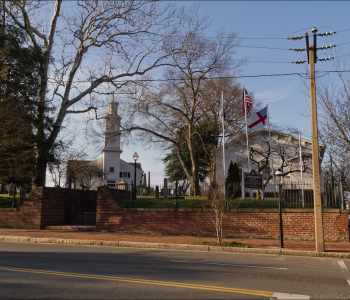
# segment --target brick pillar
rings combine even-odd
[[[42,229],[44,227],[42,215],[42,204],[44,196],[44,187],[37,187],[33,186],[31,191],[30,198],[25,200],[22,205],[19,212],[21,220],[26,228],[27,227],[38,229]]]
[[[116,197],[112,193],[116,191],[112,191],[106,187],[101,187],[97,189],[96,210],[96,228],[99,229],[108,229],[109,225],[109,219],[114,215],[115,215],[120,208],[116,199],[115,200]]]

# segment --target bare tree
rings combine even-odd
[[[319,93],[323,110],[323,117],[321,120],[321,128],[322,138],[325,144],[327,144],[329,163],[331,160],[332,167],[332,171],[336,177],[340,177],[342,181],[350,186],[349,160],[350,146],[350,82],[339,73],[338,78],[339,80],[332,85],[332,87],[322,89]]]
[[[215,182],[211,184],[208,197],[209,196],[211,208],[213,213],[212,217],[214,217],[212,219],[215,229],[216,236],[218,245],[222,245],[224,234],[223,226],[225,211],[225,202],[224,195],[222,191],[219,186],[217,186]]]
[[[134,124],[127,130],[137,130],[147,133],[148,138],[153,142],[159,142],[166,146],[170,145],[175,148],[178,159],[190,184],[191,194],[199,194],[198,163],[195,153],[195,139],[202,138],[197,129],[206,121],[213,122],[217,127],[220,98],[219,87],[224,88],[228,91],[226,101],[226,107],[231,107],[233,97],[229,93],[231,92],[234,97],[237,93],[237,86],[230,80],[218,80],[214,83],[207,80],[208,77],[224,75],[226,71],[234,69],[232,62],[232,53],[235,43],[235,36],[218,36],[216,40],[206,38],[203,23],[199,20],[188,18],[186,22],[186,34],[168,40],[166,47],[172,67],[168,68],[166,76],[167,81],[159,85],[151,87],[145,87],[140,97],[142,106],[138,106],[134,113]],[[185,163],[181,155],[181,148],[184,144],[189,154],[190,166]],[[214,137],[218,139],[218,132]],[[180,50],[175,53],[174,49]]]
[[[22,0],[18,1],[0,1],[8,18],[12,23],[25,31],[28,43],[42,55],[40,70],[38,78],[39,88],[37,99],[35,138],[37,153],[35,180],[35,185],[44,185],[46,170],[50,152],[53,148],[63,126],[66,116],[70,114],[84,113],[96,109],[98,103],[90,101],[90,95],[103,94],[107,91],[119,89],[131,83],[134,78],[145,74],[154,69],[168,64],[167,59],[169,53],[162,52],[163,42],[172,30],[173,12],[165,6],[152,1],[137,1],[131,0],[115,1],[101,1],[95,0],[74,2],[58,0],[53,2],[31,1]],[[52,11],[51,20],[47,19],[48,11]]]
[[[78,151],[72,148],[72,143],[66,144],[60,143],[59,147],[55,147],[54,160],[48,163],[48,169],[51,181],[57,187],[65,187],[67,183],[70,171],[69,168],[73,168],[76,172],[74,173],[78,173],[83,170],[83,167],[80,171],[74,164],[73,165],[69,162],[75,161],[79,162],[87,158],[87,154],[82,150]]]
[[[294,173],[307,172],[310,168],[311,158],[310,147],[302,146],[301,156],[302,160],[300,165],[300,151],[298,139],[289,134],[282,134],[277,134],[283,137],[281,139],[272,137],[273,138],[268,137],[258,145],[250,147],[250,160],[255,166],[258,173],[263,175],[263,192],[266,187],[274,177],[274,171],[277,170],[281,173],[279,176],[284,177]]]
[[[98,165],[96,161],[80,160],[74,160],[76,159],[67,161],[67,182],[68,188],[81,189],[85,190],[89,190],[101,184],[102,176],[103,178],[103,173],[102,169],[100,165]]]

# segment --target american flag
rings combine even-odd
[[[243,92],[243,109],[245,113],[245,109],[246,111],[246,113],[249,114],[253,106],[253,99],[248,93],[246,89],[244,89]]]

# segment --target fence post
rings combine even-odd
[[[344,201],[343,188],[341,179],[339,185],[340,193],[341,209],[343,212],[345,205],[344,206]]]
[[[304,187],[304,183],[301,183],[301,189],[302,203],[302,207],[305,208],[305,200]]]
[[[278,186],[279,192],[279,200],[278,204],[279,218],[279,240],[280,248],[284,248],[284,243],[283,230],[283,226],[282,209],[282,184],[279,184],[279,188]]]

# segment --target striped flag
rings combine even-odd
[[[246,114],[249,114],[253,106],[253,99],[248,93],[246,89],[243,89],[243,109]]]

